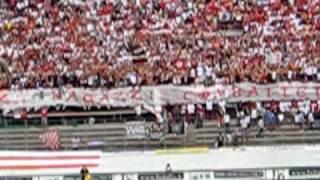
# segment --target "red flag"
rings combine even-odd
[[[43,107],[42,109],[41,107],[41,118],[47,118],[48,114],[48,108],[47,107]]]
[[[57,130],[47,130],[47,131],[41,134],[39,138],[43,142],[46,147],[52,149],[50,150],[55,150],[59,149],[60,145],[60,138],[59,131]]]

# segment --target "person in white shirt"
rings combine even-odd
[[[187,110],[188,114],[194,114],[195,112],[195,105],[193,104],[188,104],[187,106]]]
[[[242,143],[246,143],[247,137],[247,132],[248,124],[245,116],[243,116],[240,121],[241,128],[242,134]]]
[[[293,77],[293,72],[290,70],[289,69],[287,76],[288,80],[291,81]]]
[[[299,125],[301,128],[302,129],[303,129],[304,121],[304,116],[302,112],[300,111],[299,111],[295,114],[294,119],[295,117],[295,123]]]
[[[187,122],[192,123],[194,122],[195,108],[195,104],[188,104],[187,107]]]
[[[79,137],[76,136],[72,138],[72,149],[75,150],[79,150],[80,146],[80,141],[81,141]]]
[[[314,118],[314,117],[312,112],[309,112],[308,117],[308,122],[310,130],[313,130]]]
[[[306,65],[305,69],[305,73],[307,77],[308,81],[314,80],[313,79],[313,74],[314,76],[313,71],[313,66],[311,65]]]
[[[246,115],[245,118],[246,128],[249,128],[250,126],[251,120],[249,115]]]
[[[206,102],[206,110],[208,111],[212,111],[213,109],[213,101],[210,100]]]
[[[302,111],[304,114],[307,119],[307,117],[308,115],[311,110],[310,105],[310,101],[306,100],[304,101],[303,102],[303,106]]]
[[[284,120],[284,114],[283,113],[279,113],[278,116],[279,123],[282,124]]]
[[[253,108],[251,111],[251,119],[253,123],[257,124],[258,114],[258,112],[256,108]]]
[[[205,75],[204,66],[202,64],[198,64],[197,69],[196,67],[196,72],[198,79],[199,83],[203,83],[205,79]]]
[[[280,101],[279,106],[280,111],[281,113],[285,113],[286,111],[286,106],[287,106],[286,102],[282,101]]]
[[[226,113],[224,115],[224,123],[226,131],[229,129],[230,123],[230,115]]]
[[[258,123],[259,133],[258,131],[257,137],[261,137],[264,130],[264,122],[263,118],[259,118]]]
[[[88,121],[88,123],[91,127],[92,126],[95,124],[95,118],[94,117],[90,117]]]

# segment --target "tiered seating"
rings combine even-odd
[[[158,141],[153,141],[146,139],[127,139],[125,125],[122,123],[110,123],[105,125],[101,125],[72,127],[59,127],[61,138],[62,150],[68,150],[72,149],[72,145],[71,141],[72,137],[76,136],[81,138],[81,149],[90,149],[87,144],[89,142],[103,142],[104,146],[97,147],[107,151],[123,150],[138,150],[160,148],[195,146],[203,145],[212,146],[221,131],[221,129],[216,122],[210,121],[205,121],[203,128],[195,129],[196,143],[188,143],[184,135],[167,135]],[[302,131],[296,126],[288,124],[279,127],[279,129],[272,131],[267,131],[263,134],[263,138],[257,138],[258,129],[251,129],[248,136],[247,145],[270,145],[281,144],[310,143],[315,143],[320,141],[320,131],[315,130],[311,131]],[[3,149],[17,150],[36,149],[34,150],[45,149],[42,143],[39,139],[39,135],[42,131],[41,129],[33,128],[27,129],[2,129],[0,132],[0,148]],[[232,124],[231,129],[237,128]],[[241,136],[239,141],[241,145]]]
[[[271,131],[267,131],[263,133],[263,137],[255,137],[258,133],[258,128],[249,129],[248,140],[246,144],[249,145],[266,145],[289,144],[294,144],[315,143],[319,142],[320,138],[320,131],[316,130],[309,131],[309,130],[302,131],[299,127],[291,124],[280,125],[277,130]],[[213,144],[217,137],[219,132],[221,132],[221,128],[214,122],[210,122],[206,121],[208,122],[204,122],[204,127],[197,130],[197,144]],[[235,129],[237,125],[232,125],[230,129]],[[241,136],[240,141],[241,143]]]
[[[57,88],[66,94],[65,89],[74,87],[81,88],[102,88],[107,89],[132,86],[137,87],[165,84],[184,85],[222,85],[246,82],[265,84],[296,81],[318,83],[320,79],[320,40],[319,36],[320,24],[320,0],[308,0],[273,1],[265,0],[249,1],[239,0],[149,0],[129,1],[125,0],[101,1],[90,0],[74,1],[51,1],[39,0],[27,1],[7,1],[10,3],[1,3],[0,26],[0,89],[15,91],[22,91],[26,89],[37,89],[40,93],[45,88]],[[160,142],[126,138],[125,125],[120,123],[86,127],[60,127],[62,147],[70,150],[72,136],[79,136],[83,141],[82,148],[86,148],[88,142],[96,141],[103,142],[106,149],[148,148],[193,145],[212,145],[221,129],[216,123],[205,122],[204,127],[195,131],[196,142],[185,142],[190,139],[180,135],[163,137]],[[294,125],[284,125],[272,132],[266,132],[263,139],[254,137],[257,132],[254,126],[249,135],[248,144],[261,144],[305,142],[310,143],[318,140],[318,131],[302,132]],[[39,149],[43,148],[39,139],[40,129],[1,129],[0,146],[5,149]],[[305,121],[311,110],[306,110],[299,121]],[[272,109],[278,113],[280,107],[269,107],[265,110]],[[17,111],[24,111],[23,107]],[[232,125],[232,130],[237,126]]]

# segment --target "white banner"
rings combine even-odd
[[[132,139],[142,139],[146,137],[146,135],[145,122],[141,121],[134,121],[130,122],[127,122],[126,125],[127,138]]]
[[[149,86],[138,88],[120,88],[111,90],[103,89],[94,89],[74,88],[58,90],[59,89],[29,90],[21,90],[17,91],[11,90],[4,90],[0,91],[0,108],[6,111],[22,108],[32,109],[33,108],[38,109],[44,106],[54,106],[58,105],[69,106],[92,106],[101,107],[105,106],[118,107],[134,107],[138,105],[143,105],[146,109],[151,110],[158,106],[168,104],[204,103],[208,101],[218,102],[223,99],[229,102],[248,101],[290,100],[296,100],[303,99],[316,100],[320,98],[320,83],[296,83],[281,83],[265,85],[260,85],[249,83],[244,83],[232,85],[219,85],[207,87],[199,86],[177,86],[171,85],[153,86]]]
[[[122,179],[125,180],[138,180],[138,175],[133,173],[134,174],[124,174]]]
[[[188,179],[193,180],[213,180],[214,178],[213,171],[206,171],[208,172],[202,171],[198,171],[200,172],[190,172],[190,178]]]
[[[32,178],[34,179],[32,180],[63,180],[63,176],[36,176]]]

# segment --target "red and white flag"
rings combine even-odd
[[[78,172],[80,168],[84,166],[90,169],[97,168],[101,161],[102,157],[102,153],[97,151],[86,151],[70,152],[62,151],[58,152],[34,151],[0,151],[0,176],[9,172],[6,170],[9,170],[11,174],[16,174],[27,173],[31,171],[33,173],[39,173],[44,172],[54,174],[60,174],[67,171],[70,172]]]
[[[50,150],[55,150],[59,149],[60,145],[60,138],[59,131],[57,130],[47,130],[47,131],[41,134],[39,138],[43,142],[46,147],[52,149]]]
[[[175,61],[175,65],[176,69],[180,70],[184,70],[185,69],[187,65],[186,66],[186,61],[181,59],[179,59]]]

